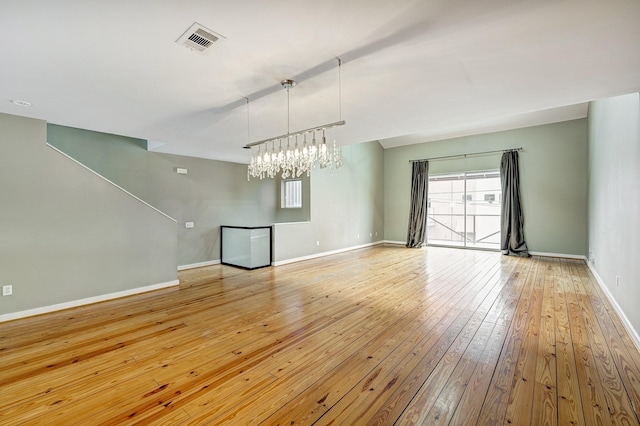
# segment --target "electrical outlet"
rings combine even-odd
[[[372,233],[370,233],[370,237],[372,237]]]
[[[320,245],[320,241],[316,241],[316,245],[319,246]]]
[[[11,296],[12,294],[12,285],[3,285],[2,288],[2,296]]]
[[[195,223],[193,222],[186,222],[185,224],[185,228],[190,229],[195,227]]]

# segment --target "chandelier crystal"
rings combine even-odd
[[[289,79],[281,81],[281,85],[287,90],[287,134],[247,144],[244,148],[251,149],[251,158],[247,171],[247,179],[254,178],[275,178],[279,173],[283,179],[294,177],[299,177],[305,174],[309,177],[312,170],[317,166],[323,169],[335,170],[343,166],[341,149],[334,138],[333,143],[327,143],[326,134],[327,130],[347,124],[343,120],[295,132],[289,132],[289,90],[296,85],[295,81]],[[341,82],[339,76],[340,100],[341,105]],[[341,64],[340,58],[338,59],[339,71]]]
[[[330,170],[339,169],[342,165],[341,147],[337,146],[335,139],[332,143],[327,143],[326,132],[328,128],[344,125],[343,121],[300,132],[292,133],[260,142],[250,147],[252,151],[250,163],[248,167],[248,180],[252,177],[262,179],[267,178],[273,178],[280,174],[283,179],[291,177],[299,177],[305,174],[310,177],[311,170],[317,166],[323,169],[327,168]],[[321,135],[320,141],[316,138]]]

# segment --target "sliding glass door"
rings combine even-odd
[[[492,249],[498,250],[500,246],[500,230],[501,192],[500,175],[498,170],[487,172],[475,172],[429,176],[428,222],[427,243],[433,245],[438,245]]]

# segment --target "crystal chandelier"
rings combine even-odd
[[[289,92],[296,84],[294,80],[286,79],[281,82],[282,87],[287,90],[287,133],[283,135],[247,144],[244,148],[251,149],[251,158],[246,175],[248,180],[252,177],[262,179],[266,177],[272,178],[281,173],[281,178],[299,177],[305,174],[309,177],[313,168],[317,166],[331,170],[340,168],[342,164],[341,148],[336,145],[335,138],[332,143],[327,143],[326,136],[326,130],[344,125],[346,121],[343,120],[295,132],[289,132]],[[339,96],[341,105],[341,81],[339,73]],[[338,58],[338,66],[340,74],[341,62]]]

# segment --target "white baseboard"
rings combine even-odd
[[[640,336],[631,323],[627,317],[624,312],[608,289],[604,282],[595,269],[591,262],[587,261],[589,269],[595,277],[598,284],[617,313],[635,345],[636,349],[640,351]]]
[[[219,260],[215,260],[197,263],[182,265],[178,266],[177,270],[180,271],[196,268],[214,265],[219,264],[222,262],[218,259]]]
[[[406,246],[406,242],[402,241],[401,241],[383,240],[382,242],[383,244],[396,245]]]
[[[564,254],[560,253],[542,252],[538,252],[530,251],[529,254],[534,255],[548,257],[564,258],[571,259],[575,259],[587,261],[587,259],[584,255]],[[401,241],[385,240],[381,243],[392,245],[398,245],[405,246],[407,242]],[[463,249],[462,247],[455,247],[437,246],[433,247],[437,247],[456,248]],[[468,249],[473,249],[472,247]]]
[[[384,244],[384,241],[375,241],[377,242],[368,243],[356,246],[349,247],[330,251],[318,253],[313,254],[296,258],[289,259],[273,262],[272,261],[272,266],[279,266],[291,263],[322,257],[345,252],[378,245]]]
[[[564,258],[571,259],[584,260],[586,263],[587,259],[585,255],[566,254],[558,253],[544,252],[529,251],[530,255],[534,255],[538,256],[549,257]]]
[[[28,317],[52,312],[81,306],[110,300],[161,289],[179,285],[179,280],[176,279],[168,282],[151,285],[118,292],[101,295],[42,307],[35,308],[27,310],[0,315],[0,322],[9,321]]]

